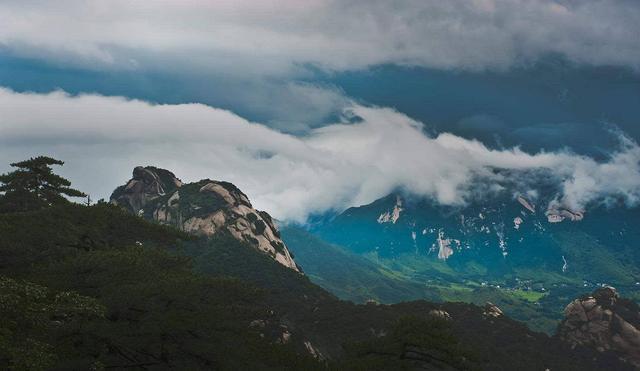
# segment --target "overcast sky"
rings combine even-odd
[[[97,197],[108,197],[112,189],[127,180],[134,165],[164,166],[186,180],[212,178],[232,181],[244,190],[257,206],[279,218],[302,221],[311,213],[368,203],[399,188],[452,205],[511,186],[510,192],[523,192],[536,185],[495,175],[494,168],[556,179],[562,201],[575,208],[619,199],[634,207],[640,196],[640,153],[633,130],[640,100],[640,2],[629,0],[572,1],[479,0],[471,1],[283,0],[243,1],[22,1],[0,1],[0,72],[0,152],[0,171],[6,171],[8,162],[39,154],[52,154],[66,161],[64,172],[80,188]],[[400,78],[390,80],[383,68],[397,68]],[[562,68],[540,68],[550,60],[561,61]],[[401,103],[415,101],[415,97],[428,97],[407,108]],[[458,111],[465,114],[452,120],[448,115]]]
[[[199,0],[175,0],[151,2],[118,0],[108,1],[5,1],[0,4],[0,42],[13,53],[100,68],[136,69],[143,65],[171,69],[202,69],[221,68],[241,74],[254,73],[296,73],[296,64],[310,63],[333,70],[358,69],[386,63],[445,68],[484,69],[503,69],[519,63],[529,63],[549,53],[559,53],[578,63],[600,65],[607,64],[639,68],[638,27],[640,23],[640,5],[635,0],[448,0],[414,0],[398,1],[376,0],[260,0],[203,1]]]

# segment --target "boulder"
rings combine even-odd
[[[486,302],[483,313],[485,316],[490,317],[496,318],[502,316],[503,316],[503,312],[499,307],[494,304],[490,302]]]
[[[600,352],[610,352],[634,366],[640,368],[640,309],[635,302],[620,298],[616,290],[611,287],[604,287],[597,290],[591,295],[574,300],[565,309],[565,318],[558,327],[557,336],[574,347],[579,346],[589,347]]]

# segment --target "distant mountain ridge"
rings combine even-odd
[[[132,213],[162,224],[170,225],[186,232],[201,236],[212,236],[224,229],[240,241],[247,242],[258,250],[270,256],[279,263],[296,271],[300,271],[288,249],[280,237],[280,233],[269,213],[254,209],[246,195],[231,183],[207,179],[185,184],[168,170],[147,166],[133,169],[133,177],[124,185],[117,188],[110,197],[110,202],[124,208]]]
[[[392,194],[370,204],[348,209],[331,220],[311,226],[311,231],[325,240],[348,248],[356,253],[373,253],[381,257],[390,258],[404,254],[435,258],[459,267],[472,260],[482,263],[489,269],[503,271],[523,266],[542,265],[552,272],[580,275],[589,282],[605,282],[623,284],[633,284],[640,280],[640,270],[630,269],[622,277],[614,272],[608,276],[581,266],[574,251],[570,251],[562,240],[568,234],[579,234],[607,247],[609,251],[629,253],[640,263],[640,255],[635,250],[637,238],[640,234],[634,228],[635,223],[640,222],[640,214],[638,210],[595,208],[587,214],[582,210],[574,210],[548,200],[541,199],[535,202],[522,195],[497,197],[482,203],[473,203],[462,207],[440,206],[430,201],[400,194]],[[618,264],[624,264],[628,257],[616,260]]]
[[[325,276],[334,269],[329,265],[337,259],[329,254],[315,254],[318,259],[314,263],[314,281],[328,288],[336,288],[343,298],[357,298],[367,293],[377,300],[394,297],[409,301],[420,297],[430,300],[457,300],[482,304],[483,300],[496,301],[509,316],[525,322],[537,330],[552,333],[563,316],[563,309],[571,300],[605,285],[616,287],[621,294],[634,300],[640,300],[640,232],[636,227],[640,222],[640,210],[621,207],[591,207],[585,212],[564,207],[545,195],[508,194],[504,192],[491,198],[461,206],[442,206],[430,200],[401,193],[394,193],[366,205],[350,208],[333,217],[325,217],[306,227],[311,234],[323,241],[366,259],[375,269],[366,268],[369,276],[377,270],[380,279],[394,278],[394,284],[380,286],[373,283],[353,294],[346,292],[353,275],[340,275],[343,279]],[[302,261],[306,261],[305,249],[294,245],[285,232],[285,238]],[[388,292],[389,286],[403,286],[396,294]],[[360,282],[377,282],[372,279]],[[422,290],[412,289],[422,286]]]

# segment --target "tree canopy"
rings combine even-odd
[[[9,164],[17,170],[0,175],[0,212],[15,212],[36,210],[56,204],[67,202],[65,196],[72,197],[87,197],[84,193],[71,187],[71,182],[53,172],[52,165],[62,166],[65,162],[46,156],[38,156],[20,162]]]

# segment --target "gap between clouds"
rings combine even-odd
[[[8,163],[39,154],[49,154],[67,162],[62,171],[76,186],[94,197],[107,197],[115,187],[125,182],[135,165],[154,165],[167,168],[187,182],[207,178],[231,181],[246,192],[256,207],[266,210],[278,219],[302,222],[311,214],[368,203],[399,189],[450,205],[461,204],[496,191],[523,192],[534,190],[540,179],[556,184],[561,201],[574,208],[582,208],[591,203],[611,204],[622,200],[630,207],[640,203],[640,146],[619,132],[620,146],[604,163],[568,151],[527,153],[518,148],[491,150],[477,140],[470,140],[447,133],[431,136],[425,133],[422,124],[392,109],[351,103],[343,113],[343,122],[312,130],[306,136],[292,136],[244,119],[231,112],[199,104],[155,105],[143,101],[95,95],[71,96],[61,91],[46,94],[18,93],[0,87],[0,172],[8,171]]]

